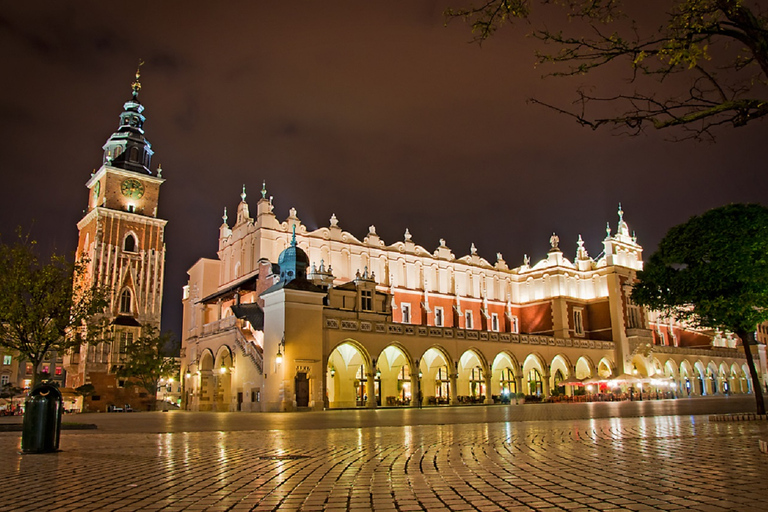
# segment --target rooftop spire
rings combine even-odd
[[[134,100],[138,100],[138,95],[141,89],[140,74],[140,69],[144,62],[144,61],[140,59],[137,68],[134,81],[131,85],[132,89],[132,96]]]
[[[266,199],[267,190],[266,187],[266,183],[264,179],[261,193],[262,199]]]
[[[246,197],[247,197],[245,184],[243,184],[242,188],[242,192],[240,196],[242,201],[245,202]]]

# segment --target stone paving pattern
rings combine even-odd
[[[67,416],[64,421],[96,422],[99,430],[62,432],[61,453],[19,455],[20,433],[0,433],[0,477],[4,491],[0,511],[210,510],[215,511],[268,510],[382,510],[399,511],[432,510],[529,511],[644,510],[768,511],[768,457],[758,449],[758,440],[768,437],[768,421],[712,422],[706,414],[729,412],[734,400],[669,400],[656,406],[660,410],[694,407],[702,414],[611,418],[611,413],[654,412],[653,405],[583,404],[543,406],[469,407],[434,410],[344,411],[280,414],[148,413]],[[511,415],[522,417],[540,416],[540,420],[494,420]],[[738,403],[742,411],[749,411],[749,400]],[[486,422],[467,420],[474,415]]]

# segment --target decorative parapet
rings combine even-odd
[[[735,348],[720,347],[702,348],[680,347],[661,346],[655,345],[651,348],[653,353],[657,353],[683,355],[693,355],[715,357],[720,357],[741,359],[745,358],[743,350]]]
[[[394,323],[357,320],[358,319],[325,318],[325,328],[335,330],[355,332],[372,332],[380,334],[399,335],[419,337],[455,339],[463,340],[550,346],[587,349],[610,350],[614,349],[614,343],[610,341],[583,339],[559,338],[547,336],[519,334],[512,333],[474,330]]]
[[[236,316],[230,316],[219,320],[208,323],[203,325],[203,336],[212,334],[229,329],[233,328],[236,324]]]

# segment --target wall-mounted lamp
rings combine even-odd
[[[185,376],[188,380],[191,376],[191,373],[189,371],[187,372],[186,372]]]
[[[376,379],[379,379],[380,381],[381,375],[381,371],[377,369],[376,374]]]
[[[418,377],[420,380],[423,376],[423,374],[421,370],[420,369],[418,373]]]
[[[330,370],[330,375],[332,379],[335,375],[336,371],[334,367],[333,366]]]
[[[221,374],[225,374],[227,372],[227,368],[222,360],[222,366],[221,364],[220,372]]]
[[[283,354],[280,349],[285,350],[285,339],[284,334],[278,346],[278,351],[276,355],[276,359],[275,359],[277,364],[282,364],[283,360]]]

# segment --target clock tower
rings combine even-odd
[[[77,224],[79,232],[77,255],[89,260],[87,278],[90,284],[105,287],[110,293],[107,314],[110,335],[107,340],[94,344],[84,345],[69,358],[67,387],[76,387],[86,384],[94,384],[95,392],[88,400],[88,410],[106,410],[109,406],[122,407],[127,403],[136,408],[143,406],[139,400],[120,385],[113,372],[125,359],[125,347],[140,335],[144,325],[160,327],[165,255],[164,230],[167,221],[157,217],[160,186],[164,181],[161,167],[151,170],[152,148],[144,133],[144,107],[139,100],[141,72],[137,69],[131,97],[124,105],[118,128],[103,145],[102,166],[92,174],[86,185],[89,190],[87,209],[84,216]]]

